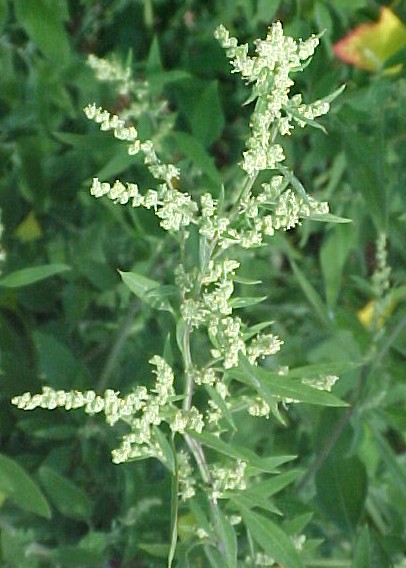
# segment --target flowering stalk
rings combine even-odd
[[[125,120],[93,104],[85,108],[85,115],[128,145],[129,155],[139,154],[159,186],[141,191],[136,183],[116,181],[112,184],[94,178],[90,191],[95,198],[106,197],[117,204],[152,210],[159,219],[161,227],[178,241],[180,264],[175,268],[176,298],[159,297],[159,284],[134,273],[122,273],[124,282],[145,301],[153,300],[176,316],[176,337],[183,367],[184,389],[180,396],[174,390],[174,370],[159,354],[150,360],[157,380],[151,389],[138,385],[127,397],[108,389],[102,396],[92,391],[76,392],[54,391],[47,387],[37,396],[26,393],[12,400],[20,408],[83,408],[89,414],[104,413],[107,423],[113,426],[119,419],[128,425],[130,432],[122,437],[120,446],[113,451],[113,462],[119,463],[150,457],[158,458],[179,482],[181,501],[193,499],[200,486],[206,494],[212,520],[196,528],[196,538],[204,543],[209,561],[219,554],[225,567],[232,568],[237,566],[237,547],[233,523],[244,521],[248,527],[252,522],[252,513],[237,498],[237,493],[254,488],[260,474],[273,472],[287,457],[271,462],[222,441],[222,435],[230,428],[236,429],[232,415],[245,410],[252,416],[279,417],[278,404],[305,399],[320,404],[340,404],[335,398],[317,389],[330,390],[337,377],[306,377],[287,391],[284,385],[271,392],[257,369],[260,361],[279,352],[283,341],[272,333],[262,333],[267,324],[249,327],[234,311],[264,300],[235,297],[239,250],[260,247],[279,230],[285,231],[298,225],[305,218],[328,218],[328,203],[320,203],[307,194],[299,180],[284,164],[285,156],[279,138],[290,135],[295,127],[320,126],[314,119],[328,112],[330,103],[341,90],[310,104],[303,103],[301,94],[289,95],[294,82],[291,75],[305,68],[320,41],[315,35],[304,41],[284,36],[281,22],[271,25],[265,39],[256,41],[256,54],[249,57],[247,45],[242,45],[221,25],[214,33],[231,62],[232,72],[239,73],[252,90],[246,104],[256,102],[250,121],[250,133],[240,165],[243,173],[238,198],[232,202],[204,193],[199,200],[177,188],[180,172],[177,166],[161,161],[152,140],[140,140],[136,127],[126,125]],[[121,70],[113,71],[93,58],[91,64],[106,78],[109,74],[127,90],[132,85],[129,75]],[[186,244],[191,230],[199,234],[200,259],[188,258]],[[225,499],[236,499],[241,515],[226,518],[218,502]],[[182,437],[195,461],[201,480],[199,485],[187,452],[173,443],[176,434]],[[198,362],[193,353],[194,337],[205,337]],[[213,463],[207,458],[205,447],[216,450],[223,458]],[[208,403],[204,409],[195,402],[194,391],[205,394]],[[176,529],[172,535],[168,566],[172,561],[176,540]],[[285,367],[276,374],[277,381],[289,381]],[[263,556],[269,564],[269,548],[260,543]],[[286,547],[297,554],[291,541],[282,535]],[[266,171],[267,181],[258,184],[258,175]],[[164,433],[170,429],[170,442]],[[283,555],[275,560],[284,563]]]

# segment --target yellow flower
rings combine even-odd
[[[364,327],[369,328],[372,324],[377,307],[377,300],[370,300],[364,307],[357,311],[357,317],[358,319]],[[382,315],[377,319],[376,324],[376,328],[380,329],[393,311],[396,305],[396,301],[391,300],[388,304]]]

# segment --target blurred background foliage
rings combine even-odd
[[[28,390],[37,392],[44,383],[56,388],[130,391],[133,385],[149,381],[148,357],[165,349],[171,321],[129,295],[116,270],[133,270],[171,283],[172,243],[163,237],[152,215],[92,199],[88,191],[93,174],[112,182],[117,176],[149,182],[139,164],[127,156],[125,149],[86,121],[81,109],[91,101],[120,114],[133,102],[117,94],[111,85],[97,81],[85,60],[90,53],[131,63],[135,80],[148,80],[151,106],[165,98],[170,103],[162,122],[161,152],[175,157],[185,173],[183,182],[188,192],[217,191],[219,176],[231,187],[248,129],[249,108],[241,108],[247,91],[229,72],[227,60],[212,36],[215,26],[222,23],[245,42],[264,35],[273,19],[281,19],[286,33],[299,38],[324,31],[321,45],[307,71],[297,79],[297,88],[311,101],[346,83],[347,87],[323,123],[329,134],[313,129],[294,134],[286,148],[289,162],[310,193],[329,202],[333,213],[353,219],[351,224],[332,226],[310,221],[297,231],[277,236],[254,256],[247,252],[248,276],[260,278],[267,301],[249,310],[252,323],[271,319],[285,343],[279,362],[290,365],[353,360],[359,367],[343,376],[334,391],[352,404],[349,408],[334,410],[293,404],[284,414],[288,427],[260,419],[245,419],[238,440],[254,442],[258,452],[297,454],[303,477],[275,500],[280,509],[312,516],[306,535],[321,547],[308,561],[308,566],[370,568],[400,566],[406,551],[406,331],[405,327],[406,117],[406,50],[400,41],[389,61],[381,61],[374,71],[366,71],[340,61],[332,46],[360,24],[377,22],[382,2],[368,0],[84,0],[3,0],[0,4],[0,205],[4,230],[1,243],[5,253],[0,284],[0,443],[0,565],[6,567],[163,567],[160,548],[150,543],[167,543],[169,526],[168,483],[161,466],[154,461],[114,466],[109,457],[117,435],[98,420],[73,413],[23,413],[11,407],[10,397]],[[391,289],[385,292],[386,308],[377,322],[371,314],[382,298],[375,298],[371,278],[376,266],[376,239],[382,232],[387,234]],[[57,274],[28,285],[7,284],[6,276],[17,270],[46,265],[61,267]],[[157,124],[154,115],[145,111],[137,125],[144,136],[150,136]],[[406,22],[406,4],[400,0],[388,5],[400,21]],[[181,518],[186,533],[190,521],[186,513]],[[386,71],[397,64],[396,73]]]

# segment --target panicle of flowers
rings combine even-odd
[[[1,210],[0,213],[0,276],[2,272],[2,265],[6,258],[6,252],[2,244],[2,238],[4,231],[4,227],[1,218]]]
[[[164,461],[163,451],[155,435],[154,428],[165,421],[173,431],[183,431],[187,428],[201,432],[203,425],[203,418],[196,408],[192,407],[187,411],[180,410],[174,405],[173,400],[175,393],[173,386],[174,376],[171,368],[162,357],[155,355],[149,362],[155,366],[156,381],[154,386],[149,392],[145,386],[137,386],[132,393],[122,397],[116,392],[110,389],[106,390],[102,397],[91,390],[85,392],[56,390],[49,387],[43,387],[42,393],[36,394],[25,393],[12,399],[12,403],[22,410],[32,410],[38,407],[45,409],[65,408],[67,410],[83,408],[86,413],[90,415],[104,413],[107,423],[112,426],[120,420],[125,422],[131,427],[131,433],[123,436],[119,448],[112,451],[113,463],[120,463],[136,458],[153,456]]]
[[[179,486],[179,493],[182,501],[187,501],[195,495],[196,491],[196,480],[193,474],[194,474],[193,469],[190,463],[190,458],[189,454],[182,450],[177,455],[178,466]]]
[[[87,63],[94,71],[97,78],[102,81],[115,83],[118,94],[122,96],[123,109],[120,112],[122,119],[130,121],[137,120],[144,117],[153,122],[154,126],[154,144],[158,147],[161,141],[173,128],[175,119],[175,115],[169,111],[167,102],[160,97],[155,96],[151,94],[151,90],[147,80],[139,78],[135,79],[132,77],[130,64],[122,65],[114,56],[111,60],[103,58],[99,58],[92,54],[88,56]]]
[[[339,377],[335,375],[322,375],[315,378],[306,378],[302,379],[302,382],[317,389],[326,391],[331,392],[333,386],[339,379]]]
[[[89,54],[87,60],[87,65],[94,70],[96,78],[101,81],[117,83],[117,90],[119,95],[126,95],[130,92],[134,85],[131,76],[131,69],[130,65],[124,66],[116,59],[110,61],[104,58],[99,58],[93,54]]]
[[[391,285],[390,280],[391,268],[387,260],[387,235],[381,231],[376,241],[376,256],[375,254],[376,264],[375,269],[372,275],[371,281],[373,293],[375,297],[370,303],[372,307],[372,315],[369,327],[376,332],[376,338],[378,338],[382,332],[382,327],[385,320],[392,310],[395,304],[391,294]]]
[[[199,233],[211,240],[216,239],[220,241],[221,248],[226,248],[227,239],[224,237],[228,236],[228,232],[230,221],[226,216],[219,214],[217,200],[214,199],[211,194],[205,193],[200,197],[201,213],[199,221]]]
[[[164,164],[158,157],[154,148],[154,144],[152,140],[146,140],[141,142],[138,137],[138,132],[134,126],[125,127],[125,121],[115,114],[111,114],[106,110],[101,107],[97,107],[95,103],[87,105],[83,110],[87,118],[99,124],[102,131],[113,131],[115,137],[121,140],[129,142],[128,151],[129,155],[135,155],[141,152],[144,156],[144,162],[155,179],[162,180],[172,187],[172,180],[179,178],[180,173],[178,168],[171,164]]]
[[[294,127],[293,118],[301,124],[328,112],[329,107],[327,101],[322,102],[318,101],[309,105],[300,105],[301,99],[290,100],[289,93],[294,83],[289,74],[302,70],[304,64],[313,54],[319,42],[318,37],[313,35],[307,40],[296,42],[293,38],[285,36],[280,22],[275,22],[269,29],[265,40],[256,40],[255,45],[256,56],[248,56],[248,44],[239,45],[238,40],[230,35],[227,29],[221,25],[215,30],[215,36],[226,51],[234,72],[239,72],[247,83],[254,83],[252,94],[247,102],[257,101],[251,120],[251,134],[247,142],[247,150],[243,155],[242,167],[250,177],[255,177],[259,171],[267,169],[277,169],[279,164],[285,160],[283,149],[275,140],[277,134],[285,135],[290,134]]]
[[[183,227],[187,227],[191,223],[196,223],[197,205],[186,192],[182,192],[174,188],[173,183],[180,175],[179,169],[172,164],[165,164],[157,157],[152,140],[140,142],[136,129],[131,126],[127,128],[124,122],[116,115],[112,115],[107,111],[97,107],[94,103],[85,108],[85,113],[88,118],[100,124],[102,130],[113,130],[116,137],[129,142],[128,152],[132,155],[141,152],[144,157],[144,163],[155,178],[164,182],[158,186],[158,190],[148,189],[143,196],[139,190],[138,185],[134,183],[123,183],[117,179],[112,186],[107,182],[101,182],[98,178],[94,178],[90,191],[91,195],[98,197],[106,196],[114,202],[123,205],[130,203],[133,207],[143,207],[154,210],[155,214],[161,219],[160,224],[165,230],[177,232]]]
[[[389,278],[391,273],[391,268],[387,262],[387,237],[385,233],[380,233],[376,242],[376,267],[372,276],[372,285],[374,293],[377,298],[382,298],[390,287],[390,282]]]
[[[252,399],[248,399],[248,412],[251,416],[260,417],[264,417],[269,418],[271,410],[269,404],[262,398],[257,396]]]
[[[200,277],[194,273],[194,277],[200,282],[201,290],[198,298],[193,287],[184,283],[180,311],[183,319],[191,330],[205,326],[212,345],[210,353],[214,361],[222,363],[225,370],[238,366],[240,353],[246,355],[252,364],[256,364],[258,360],[277,353],[283,343],[278,337],[272,334],[256,334],[249,340],[246,336],[246,327],[241,318],[233,314],[233,306],[234,280],[239,264],[237,260],[229,259],[210,259]],[[215,384],[214,371],[210,371],[212,375],[207,370],[203,372],[195,372],[194,381],[198,384]],[[191,276],[183,269],[178,269],[177,274],[183,283],[193,282]],[[210,414],[210,422],[215,422],[218,410],[215,405],[211,405]]]
[[[221,499],[226,491],[245,490],[247,486],[247,480],[245,470],[246,472],[247,463],[241,460],[236,460],[238,461],[229,467],[225,467],[218,464],[214,464],[210,467],[210,471],[212,479],[212,496],[214,500]]]
[[[143,207],[147,209],[153,209],[157,217],[161,219],[160,224],[166,231],[179,231],[181,227],[186,227],[192,223],[196,222],[197,205],[188,194],[179,191],[169,186],[165,183],[159,185],[158,190],[149,189],[143,196],[139,191],[138,185],[133,183],[128,183],[125,185],[118,179],[112,186],[107,182],[100,182],[99,178],[94,178],[89,192],[96,198],[105,196],[114,202],[123,205],[131,203],[132,207]]]
[[[128,151],[129,155],[135,155],[141,150],[141,144],[138,138],[138,133],[135,127],[133,126],[126,127],[124,120],[119,118],[119,116],[111,113],[101,107],[97,107],[95,103],[87,105],[84,109],[84,113],[88,119],[100,124],[100,130],[105,131],[113,131],[114,135],[117,139],[129,142]]]
[[[251,364],[255,365],[258,359],[263,359],[267,356],[276,354],[281,348],[284,342],[276,336],[272,334],[258,334],[251,342],[246,351],[247,357]]]

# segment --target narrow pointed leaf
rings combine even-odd
[[[365,467],[361,461],[355,456],[348,458],[338,457],[331,457],[326,460],[317,472],[316,477],[317,498],[326,515],[340,528],[349,535],[353,534],[363,514],[367,492],[367,477]]]
[[[170,543],[170,547],[168,557],[168,568],[171,568],[173,560],[175,556],[176,549],[178,536],[178,517],[179,495],[179,478],[178,474],[179,470],[176,462],[172,476],[171,499],[171,522]],[[173,439],[172,437],[171,443],[171,449],[174,456],[176,456]]]
[[[301,402],[325,406],[347,406],[347,404],[328,392],[316,389],[297,380],[293,380],[261,368],[251,365],[245,357],[241,355],[239,368],[227,370],[227,374],[233,378],[250,386],[267,401],[273,405],[275,401],[275,397]]]
[[[229,302],[231,306],[235,309],[239,308],[243,308],[255,305],[260,303],[266,300],[268,296],[264,296],[260,297],[237,297],[233,299]]]
[[[260,545],[264,552],[285,568],[305,568],[290,538],[274,523],[269,519],[250,510],[243,508],[241,512],[244,521],[254,540]]]
[[[126,272],[118,271],[123,281],[126,285],[136,296],[149,305],[155,308],[162,310],[172,311],[172,309],[168,299],[168,291],[156,281],[134,272]]]
[[[316,313],[317,313],[324,324],[329,327],[330,323],[327,313],[327,309],[322,300],[320,296],[308,280],[302,271],[298,267],[295,262],[291,258],[291,265],[296,278],[298,282],[309,302],[315,309]]]
[[[77,520],[89,520],[92,513],[92,508],[91,503],[86,493],[69,479],[52,469],[46,466],[42,466],[39,471],[39,476],[42,484],[50,500],[58,510],[61,513],[65,516]]]
[[[246,461],[249,465],[262,471],[272,473],[276,471],[279,466],[296,458],[296,456],[278,456],[266,458],[262,458],[244,447],[241,447],[227,443],[216,436],[207,432],[198,433],[194,431],[188,431],[188,434],[204,445],[223,454],[238,460],[239,459]]]
[[[0,279],[0,286],[11,288],[15,288],[30,285],[60,273],[70,270],[70,267],[64,264],[49,264],[47,265],[43,265],[22,269],[9,274]]]
[[[270,501],[262,497],[247,495],[246,492],[240,492],[235,494],[227,492],[224,497],[230,500],[239,509],[244,507],[248,509],[259,508],[270,512],[277,515],[282,516],[282,512]]]
[[[235,531],[233,527],[227,518],[219,508],[217,511],[217,518],[220,541],[223,546],[224,568],[237,568],[237,539]]]
[[[20,508],[24,510],[38,515],[47,519],[51,519],[51,510],[47,500],[33,479],[17,462],[10,458],[0,454],[0,492],[16,504]]]
[[[220,409],[221,413],[224,418],[228,423],[233,431],[237,431],[231,412],[226,403],[219,393],[215,388],[210,385],[206,385],[206,389],[210,397],[213,401]]]

